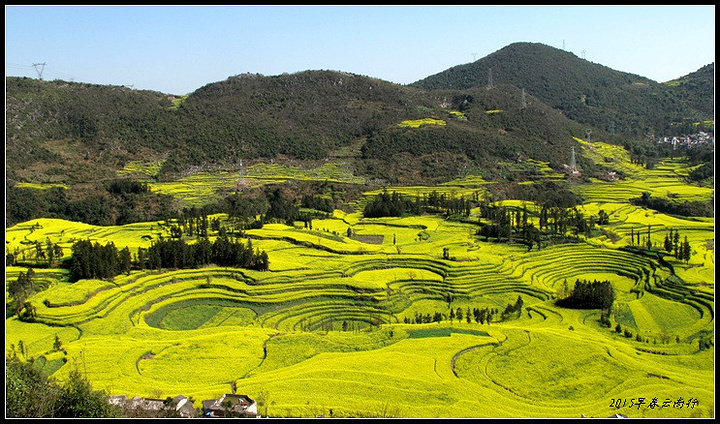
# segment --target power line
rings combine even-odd
[[[51,67],[47,66],[47,63],[35,63],[31,65],[26,65],[14,63],[6,63],[6,70],[26,71],[24,73],[29,73],[31,69],[35,70],[40,80],[42,80],[44,76],[55,76],[59,79],[64,79],[72,82],[76,79],[73,75],[63,72],[57,70]]]

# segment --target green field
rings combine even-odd
[[[648,418],[714,417],[714,349],[699,350],[699,338],[714,331],[714,218],[684,219],[630,205],[627,199],[647,190],[658,196],[671,192],[685,200],[708,199],[715,191],[686,184],[683,161],[670,159],[651,171],[634,169],[624,152],[599,143],[586,143],[585,150],[599,162],[610,156],[634,176],[632,180],[585,183],[574,188],[587,199],[579,208],[587,216],[604,209],[611,219],[602,232],[568,243],[545,245],[540,250],[519,244],[487,242],[475,234],[478,226],[433,215],[363,219],[361,206],[378,191],[366,193],[353,214],[336,210],[330,218],[313,220],[313,229],[272,223],[246,232],[254,246],[269,253],[269,271],[212,266],[187,270],[133,271],[109,281],[84,279],[70,284],[68,270],[36,267],[36,277],[48,287],[29,298],[37,312],[36,323],[21,322],[14,315],[6,318],[6,348],[22,348],[49,374],[62,381],[75,366],[84,372],[94,388],[115,395],[164,397],[182,394],[193,399],[195,405],[230,392],[231,383],[254,399],[264,399],[259,413],[279,417],[453,417],[556,418],[608,417],[615,413]],[[169,234],[168,222],[158,221],[114,227],[102,227],[54,219],[37,219],[6,228],[6,251],[21,259],[23,266],[6,266],[6,285],[40,261],[35,245],[50,240],[63,248],[63,258],[69,258],[74,241],[88,239],[136,251]],[[562,285],[578,279],[610,280],[617,294],[610,329],[599,324],[600,311],[558,308],[553,301]],[[659,244],[671,227],[687,236],[694,255],[688,263],[666,256],[672,269],[650,256],[628,251],[630,229],[648,231]],[[173,183],[153,183],[151,187],[197,205],[235,184],[239,174],[199,174]],[[305,178],[359,183],[352,175],[332,164],[311,171],[263,164],[248,168],[242,177],[257,182]],[[472,176],[435,187],[388,187],[412,198],[435,191],[456,196],[485,196],[488,182],[477,176]],[[504,308],[521,296],[524,308],[503,322],[498,316],[489,324],[448,319],[450,309]],[[411,323],[415,316],[444,314],[441,322]],[[152,167],[133,164],[127,172],[151,172]],[[616,323],[633,332],[633,338],[614,331]],[[67,353],[52,351],[56,335]],[[540,162],[534,164],[540,173],[555,178]],[[505,206],[523,206],[523,202],[507,200]],[[226,222],[225,214],[212,216]],[[648,406],[655,397],[659,407]]]

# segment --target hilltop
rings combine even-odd
[[[641,76],[615,70],[583,59],[570,52],[539,43],[513,43],[470,64],[459,65],[411,84],[413,86],[430,90],[451,88],[461,90],[481,86],[487,86],[491,80],[496,84],[510,84],[523,89],[547,104],[564,112],[568,117],[581,123],[591,125],[607,133],[618,133],[639,136],[649,133],[664,133],[683,121],[698,121],[713,119],[714,113],[713,102],[714,64],[708,65],[701,70],[680,79],[684,84],[662,84]]]

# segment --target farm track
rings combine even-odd
[[[502,353],[495,352],[503,346],[503,342],[507,341],[507,339],[500,343],[496,346],[486,355],[487,359],[484,362],[484,374],[487,378],[490,381],[497,386],[507,391],[515,396],[529,401],[530,399],[526,397],[520,395],[516,393],[511,389],[504,385],[494,380],[488,371],[488,367],[492,358],[491,354],[496,356],[501,355],[505,356],[510,352],[521,348],[527,346],[531,343],[530,333],[528,330],[524,330],[525,333],[528,339],[527,343],[516,347],[511,348],[506,351]]]

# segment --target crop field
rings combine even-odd
[[[438,215],[363,219],[361,205],[381,191],[367,192],[353,214],[337,210],[328,219],[313,219],[312,228],[271,223],[245,232],[254,247],[269,253],[269,271],[213,266],[191,269],[135,270],[108,280],[83,279],[71,284],[69,270],[48,266],[37,255],[37,245],[49,242],[63,247],[62,258],[69,259],[73,242],[88,239],[136,251],[169,234],[168,223],[162,221],[103,227],[55,219],[35,219],[6,229],[6,251],[21,259],[22,266],[6,266],[6,287],[34,264],[35,277],[45,288],[28,299],[36,309],[36,322],[22,322],[13,314],[6,319],[6,346],[36,359],[36,365],[62,382],[75,367],[83,372],[95,388],[114,395],[164,397],[184,394],[199,408],[202,401],[231,392],[231,385],[260,402],[259,413],[276,417],[448,417],[556,418],[607,417],[619,413],[636,418],[714,417],[714,348],[700,349],[702,338],[714,338],[714,218],[677,218],[627,203],[647,190],[658,196],[671,192],[685,200],[707,199],[713,192],[683,183],[684,164],[670,159],[651,171],[634,170],[632,180],[587,183],[576,188],[587,200],[577,209],[587,216],[606,211],[611,221],[590,236],[580,235],[572,242],[544,244],[540,249],[516,243],[497,243],[476,235],[478,212],[473,210],[467,222],[450,221]],[[609,279],[616,294],[609,328],[600,323],[601,310],[561,308],[554,303],[565,282]],[[235,184],[240,174],[199,174],[174,183],[152,183],[153,190],[168,192],[190,203],[200,202]],[[660,246],[670,228],[687,237],[694,254],[688,262],[631,250],[630,230],[647,235]],[[273,180],[330,177],[347,182],[353,179],[333,165],[311,171],[256,164],[241,176],[259,184]],[[433,187],[388,187],[409,198],[430,193],[484,198],[488,181],[473,176]],[[585,153],[615,158],[622,166],[633,167],[623,152],[599,143],[586,143]],[[473,309],[498,310],[490,323],[467,318]],[[501,313],[521,297],[523,307],[502,319]],[[503,206],[536,208],[533,203],[505,199]],[[52,348],[57,336],[65,351]],[[440,320],[416,321],[426,315]],[[633,335],[616,331],[616,324]],[[225,223],[225,214],[213,215]]]
[[[353,175],[343,162],[328,162],[315,169],[307,169],[291,166],[259,163],[240,170],[227,170],[212,172],[201,172],[170,182],[149,182],[149,186],[152,191],[173,196],[183,204],[189,206],[199,206],[216,200],[232,192],[237,188],[251,187],[257,187],[269,184],[280,183],[290,180],[336,182],[354,184],[362,184],[364,180]],[[139,170],[154,169],[151,167],[142,167],[133,163]]]

